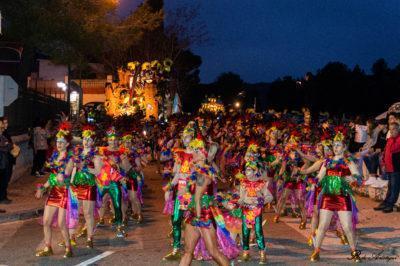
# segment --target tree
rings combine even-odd
[[[123,63],[122,59],[131,45],[139,41],[145,31],[159,26],[162,21],[162,14],[151,12],[149,6],[143,5],[133,14],[122,20],[117,17],[115,12],[117,1],[113,0],[37,0],[33,1],[27,0],[16,0],[3,3],[0,7],[7,22],[5,33],[7,40],[15,41],[23,43],[25,52],[23,57],[25,66],[30,66],[36,50],[48,55],[57,63],[74,66],[78,68],[84,67],[87,62],[92,61],[103,63],[110,69],[115,69]],[[28,69],[25,69],[23,75],[27,75]]]

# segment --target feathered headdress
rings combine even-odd
[[[246,153],[258,153],[259,151],[259,147],[255,141],[250,141],[250,142],[247,149]]]
[[[189,147],[193,149],[205,149],[205,144],[203,139],[200,133],[198,133],[195,139],[194,139],[190,142]]]
[[[94,126],[90,125],[85,125],[82,130],[82,137],[85,138],[94,138],[95,134],[96,135]]]
[[[124,132],[122,136],[122,141],[132,141],[133,139],[133,135],[129,132]]]
[[[338,126],[334,128],[335,133],[336,133],[334,137],[333,141],[338,142],[345,142],[346,140],[347,132],[347,128],[343,126]]]
[[[332,138],[330,133],[328,131],[324,131],[323,134],[322,133],[320,140],[321,138],[321,143],[322,145],[328,147],[326,146],[331,146],[332,142]]]
[[[69,142],[72,138],[71,131],[72,126],[70,122],[66,121],[63,121],[59,126],[58,133],[57,131],[56,138],[59,139],[64,139]]]
[[[106,132],[107,139],[108,138],[118,138],[118,134],[114,126],[112,126],[108,128]]]

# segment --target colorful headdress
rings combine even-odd
[[[254,142],[250,142],[248,147],[246,153],[258,153],[259,151],[259,146]]]
[[[132,141],[133,139],[133,135],[131,133],[127,132],[125,132],[124,134],[123,132],[122,141],[126,142],[124,141]]]
[[[65,121],[60,124],[57,134],[56,135],[57,140],[58,139],[64,139],[69,142],[72,138],[71,131],[72,125],[67,121]]]
[[[259,165],[258,161],[254,160],[255,161],[247,161],[245,164],[245,168],[250,168],[254,170],[258,170],[259,169]]]
[[[195,133],[195,127],[194,129],[195,123],[196,122],[190,121],[185,128],[184,128],[182,137],[190,136],[194,137]]]
[[[106,132],[107,139],[108,138],[118,138],[118,135],[116,130],[114,126],[112,126],[108,128]]]
[[[94,138],[95,135],[95,133],[96,135],[94,126],[90,125],[85,125],[82,130],[82,137],[85,138]]]
[[[331,146],[332,144],[332,140],[331,140],[332,138],[328,131],[324,131],[321,137],[321,143],[322,145],[328,147],[326,146]]]
[[[205,149],[205,144],[203,139],[200,133],[198,134],[197,134],[196,138],[191,141],[189,145],[190,148],[195,149]]]
[[[336,133],[334,138],[333,141],[338,142],[345,142],[346,140],[347,130],[348,129],[343,126],[338,126],[334,128],[335,133]]]

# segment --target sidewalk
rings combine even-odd
[[[37,200],[34,195],[35,193],[37,183],[43,183],[47,180],[47,176],[39,178],[27,175],[22,177],[15,182],[10,184],[8,190],[8,198],[12,200],[12,204],[0,204],[0,209],[6,210],[6,213],[0,213],[0,223],[10,222],[11,221],[22,220],[40,216],[43,212],[45,198]]]

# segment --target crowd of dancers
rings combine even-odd
[[[259,250],[259,264],[265,264],[267,260],[263,229],[266,222],[263,218],[263,212],[273,209],[276,214],[272,222],[278,223],[282,214],[291,209],[293,217],[299,217],[299,228],[304,231],[310,217],[310,235],[307,243],[314,248],[309,260],[317,262],[320,258],[320,249],[327,230],[335,230],[342,243],[350,247],[351,258],[357,263],[361,260],[356,245],[355,229],[357,222],[357,210],[352,189],[362,184],[358,161],[346,150],[348,138],[346,125],[334,126],[325,121],[320,124],[312,123],[310,113],[306,109],[302,123],[278,117],[267,123],[259,120],[253,115],[231,118],[208,119],[199,118],[186,124],[180,121],[169,128],[159,139],[160,155],[163,171],[165,198],[165,206],[164,213],[171,216],[173,251],[165,256],[163,260],[180,260],[180,265],[190,265],[193,258],[200,260],[212,259],[220,265],[228,265],[230,260],[247,261],[251,259],[249,249],[251,240],[255,242]],[[183,224],[185,249],[181,256],[181,235]]]
[[[56,146],[46,165],[50,175],[46,183],[37,185],[36,197],[40,198],[46,193],[48,194],[43,215],[44,241],[44,248],[35,254],[39,257],[54,255],[51,245],[53,226],[57,226],[61,230],[63,241],[58,244],[65,247],[64,258],[72,257],[72,247],[77,245],[76,238],[86,236],[86,244],[87,248],[93,248],[93,237],[96,227],[106,226],[104,216],[108,207],[112,209],[113,217],[110,222],[116,231],[116,237],[122,238],[126,236],[125,228],[130,218],[140,223],[144,220],[141,209],[143,202],[143,192],[144,177],[142,169],[147,163],[146,149],[141,138],[132,134],[132,131],[118,132],[112,125],[106,132],[106,146],[96,147],[96,131],[94,126],[90,125],[84,126],[82,130],[81,145],[72,146],[71,124],[67,122],[62,122],[56,135]],[[79,213],[83,213],[84,225],[79,224]],[[98,220],[97,225],[94,220]]]
[[[93,237],[96,226],[105,226],[104,214],[109,206],[113,214],[112,224],[116,227],[116,237],[126,237],[125,227],[131,217],[139,223],[143,221],[142,213],[144,176],[142,170],[146,164],[150,149],[158,162],[165,194],[165,205],[163,213],[170,216],[172,251],[163,260],[180,261],[180,265],[189,265],[194,260],[213,260],[220,265],[229,265],[230,260],[251,261],[250,246],[253,241],[259,249],[259,264],[267,264],[267,252],[262,227],[267,226],[262,214],[267,211],[275,211],[273,222],[279,223],[281,216],[291,212],[293,217],[299,219],[299,229],[307,230],[308,220],[310,233],[308,243],[313,249],[309,260],[317,262],[320,258],[320,249],[327,230],[335,230],[342,243],[350,247],[351,258],[357,263],[361,260],[357,249],[355,231],[357,220],[357,208],[355,203],[353,189],[362,183],[359,164],[347,150],[348,142],[348,130],[345,124],[333,126],[327,121],[312,123],[310,112],[305,110],[301,123],[291,118],[275,117],[267,122],[253,114],[230,117],[181,117],[173,119],[155,135],[153,143],[146,149],[142,134],[134,134],[131,129],[119,133],[114,126],[106,131],[107,146],[96,147],[95,128],[86,125],[82,131],[82,144],[71,148],[71,129],[67,123],[62,123],[57,134],[56,149],[46,165],[51,172],[48,182],[37,187],[36,198],[48,193],[43,219],[45,246],[36,256],[49,256],[53,254],[51,246],[52,224],[58,224],[64,240],[60,245],[65,245],[65,257],[71,257],[76,237],[87,236],[86,246],[93,249]],[[79,225],[79,212],[83,212],[84,224]]]

